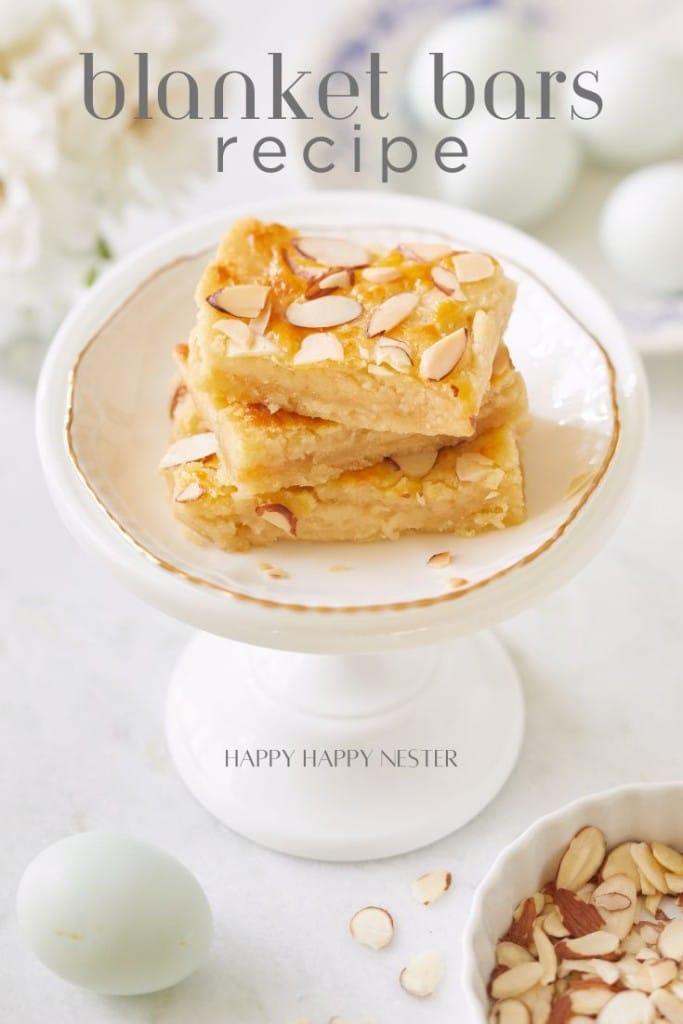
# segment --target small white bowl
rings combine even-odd
[[[683,783],[627,785],[580,799],[540,819],[501,853],[477,890],[464,936],[463,986],[471,1008],[471,1024],[488,1024],[490,1006],[486,989],[495,961],[495,946],[501,935],[507,930],[514,908],[521,899],[539,890],[544,883],[554,878],[561,856],[573,835],[584,825],[593,824],[604,832],[609,848],[628,840],[662,841],[678,848],[683,847],[683,812],[683,794]]]

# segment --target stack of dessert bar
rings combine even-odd
[[[492,255],[409,241],[391,250],[334,238],[305,236],[285,226],[248,219],[232,226],[196,289],[198,316],[189,341],[175,347],[180,376],[171,404],[173,440],[162,461],[176,515],[197,534],[225,549],[242,550],[284,539],[311,541],[372,541],[417,532],[469,535],[522,522],[526,512],[517,436],[528,416],[524,382],[511,363],[503,338],[516,289]]]

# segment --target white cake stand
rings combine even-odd
[[[58,508],[78,540],[98,553],[133,592],[198,629],[174,672],[168,707],[168,739],[176,766],[191,791],[223,823],[264,845],[294,854],[325,859],[368,859],[395,854],[430,843],[470,820],[494,797],[513,769],[523,736],[523,701],[515,667],[495,637],[479,631],[539,600],[578,571],[607,539],[624,504],[643,439],[647,402],[641,369],[613,314],[585,280],[549,250],[511,228],[472,213],[411,197],[356,192],[315,194],[231,209],[181,228],[120,263],[67,318],[46,359],[37,401],[37,429],[44,470]],[[387,242],[449,238],[461,246],[495,250],[519,284],[519,297],[506,340],[526,379],[535,423],[523,441],[529,520],[519,527],[475,538],[419,537],[386,544],[325,546],[280,544],[270,550],[231,555],[192,543],[172,517],[157,465],[167,443],[172,344],[185,338],[193,320],[193,288],[210,251],[233,218],[247,213],[295,224],[306,230]],[[426,566],[431,553],[450,549],[454,563],[445,571]],[[287,579],[271,579],[258,568],[265,558],[287,570]],[[453,576],[468,580],[457,590],[448,583]]]

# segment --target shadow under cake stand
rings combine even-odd
[[[395,195],[326,192],[232,208],[182,227],[123,261],[90,291],[62,325],[45,362],[37,402],[37,430],[44,471],[57,507],[77,539],[100,555],[123,582],[140,597],[198,630],[175,667],[168,704],[167,735],[175,766],[192,793],[224,824],[268,847],[302,856],[347,860],[383,857],[425,845],[465,824],[494,797],[511,773],[522,742],[525,710],[516,669],[496,637],[482,630],[536,602],[577,572],[604,543],[622,510],[643,440],[648,403],[641,368],[614,315],[586,281],[552,252],[523,234],[490,219],[427,200]],[[448,239],[455,247],[492,250],[518,283],[518,298],[505,340],[528,385],[533,424],[522,443],[529,514],[526,524],[465,540],[441,535],[364,545],[279,544],[268,551],[230,554],[191,542],[173,517],[157,464],[167,445],[172,344],[185,339],[194,319],[193,288],[210,253],[231,220],[247,214],[294,224],[305,230],[391,245],[404,241]],[[447,548],[454,558],[446,570],[427,567],[429,556]],[[286,570],[287,578],[271,579],[258,567],[265,557]],[[468,582],[456,590],[449,583],[454,575]]]

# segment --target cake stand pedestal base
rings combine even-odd
[[[422,847],[454,831],[478,814],[500,790],[514,767],[523,737],[524,705],[516,670],[505,650],[491,634],[478,634],[443,646],[369,655],[311,655],[265,650],[199,632],[189,644],[175,669],[168,703],[167,732],[171,753],[182,779],[197,799],[225,825],[264,846],[294,855],[325,860],[352,861],[386,857]]]

